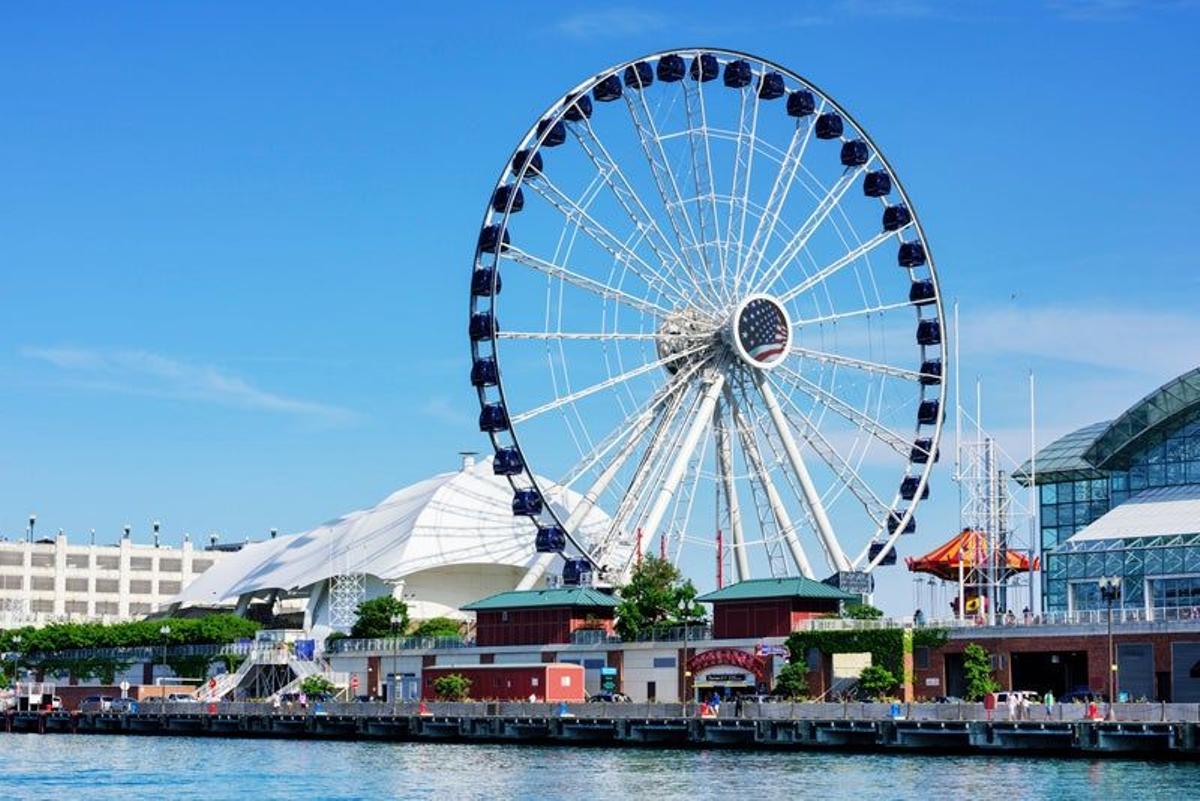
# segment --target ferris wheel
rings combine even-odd
[[[915,507],[925,497],[942,430],[946,346],[938,281],[924,231],[896,173],[864,129],[834,100],[801,76],[768,61],[731,50],[669,50],[612,67],[572,88],[535,121],[503,168],[486,208],[475,252],[470,293],[471,379],[481,403],[479,422],[496,449],[492,469],[513,484],[513,514],[528,516],[540,556],[520,586],[532,587],[561,555],[564,581],[577,581],[584,571],[619,584],[643,553],[660,555],[691,569],[709,566],[730,579],[864,574],[895,561],[896,539],[915,530]]]

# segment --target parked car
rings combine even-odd
[[[954,696],[939,696],[933,699],[934,703],[945,704],[959,704],[965,702],[962,698]]]
[[[106,712],[111,711],[113,697],[102,695],[92,695],[86,697],[81,701],[80,706],[81,711],[100,712]]]
[[[194,695],[186,693],[171,693],[166,696],[166,702],[171,703],[198,703],[198,699]]]
[[[1106,702],[1106,696],[1102,693],[1094,691],[1089,685],[1079,685],[1064,693],[1058,700],[1062,703],[1086,703],[1094,701],[1099,702]]]
[[[625,694],[613,692],[602,692],[592,696],[588,699],[590,703],[631,703],[631,698]]]
[[[1036,692],[1028,691],[1001,691],[996,694],[996,701],[998,706],[1003,706],[1007,705],[1011,696],[1015,696],[1018,703],[1025,700],[1032,704],[1038,702],[1039,696]]]
[[[112,700],[110,704],[110,711],[120,713],[126,713],[137,712],[138,703],[133,699],[125,697],[119,697]]]

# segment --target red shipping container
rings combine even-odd
[[[528,701],[531,697],[540,702],[582,702],[586,700],[584,668],[580,665],[565,663],[541,663],[537,664],[495,664],[427,667],[422,670],[422,700],[437,700],[434,683],[438,677],[453,674],[462,675],[470,681],[469,697],[474,700],[497,700]]]

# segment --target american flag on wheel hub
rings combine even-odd
[[[747,303],[739,315],[738,334],[741,346],[747,355],[756,362],[765,364],[771,362],[785,351],[788,341],[789,332],[787,319],[777,304],[765,298],[756,298]]]

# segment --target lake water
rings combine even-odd
[[[480,745],[373,743],[104,736],[0,734],[0,799],[106,799],[170,801],[174,799],[345,799],[368,798],[454,799],[538,799],[611,798],[626,801],[801,799],[875,801],[879,799],[934,799],[938,801],[997,798],[1110,799],[1200,799],[1200,765],[1113,760],[1076,760],[988,757],[942,757],[818,753],[667,750]]]

